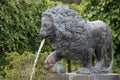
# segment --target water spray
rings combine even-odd
[[[32,67],[32,72],[30,78],[30,80],[32,80],[35,69],[35,67],[37,63],[39,57],[39,53],[40,54],[45,41],[45,40],[44,38],[41,42],[40,46],[35,59],[34,62],[33,69]]]

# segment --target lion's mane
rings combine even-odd
[[[83,32],[85,29],[84,25],[85,21],[85,20],[82,19],[82,18],[78,13],[71,9],[66,6],[58,5],[60,6],[57,6],[51,9],[46,10],[42,15],[43,16],[47,16],[52,18],[53,24],[56,29],[56,33],[57,35],[55,36],[63,36],[61,35],[66,36],[67,36],[67,38],[71,36],[70,34],[73,33],[71,34],[78,33],[83,33]]]
[[[75,11],[66,6],[58,5],[60,6],[57,6],[51,9],[46,10],[42,15],[44,17],[50,17],[53,19],[51,20],[53,23],[53,24],[52,28],[54,25],[55,29],[55,33],[57,38],[56,39],[55,43],[52,43],[53,47],[53,48],[57,49],[60,48],[64,49],[62,48],[66,49],[64,47],[70,46],[69,43],[69,42],[73,42],[75,41],[74,45],[79,45],[80,40],[81,41],[84,41],[86,33],[85,31],[86,31],[85,23],[86,21]]]

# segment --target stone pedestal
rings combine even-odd
[[[112,73],[106,74],[93,74],[89,75],[81,74],[72,73],[62,74],[51,73],[47,73],[46,78],[46,80],[120,80],[120,75],[118,74],[110,74]]]

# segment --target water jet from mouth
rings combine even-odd
[[[40,46],[35,59],[34,62],[33,69],[32,67],[32,72],[30,78],[30,80],[32,80],[35,69],[35,67],[37,63],[39,57],[39,53],[40,54],[45,41],[45,40],[44,38],[41,42]]]

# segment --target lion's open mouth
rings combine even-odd
[[[54,37],[54,35],[48,35],[44,38],[49,39],[53,39]]]

